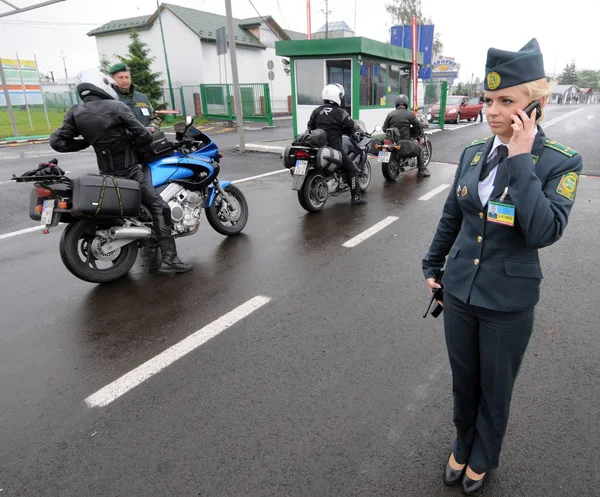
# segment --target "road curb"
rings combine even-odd
[[[285,147],[260,144],[247,143],[246,146],[246,151],[257,152],[263,152],[276,154],[280,154],[284,151]],[[239,149],[239,145],[237,145],[236,148]]]
[[[28,144],[35,144],[48,143],[50,136],[48,135],[46,136],[41,136],[30,138],[15,139],[5,140],[0,140],[0,148],[11,147]]]

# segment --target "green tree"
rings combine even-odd
[[[105,73],[108,73],[108,71],[111,66],[111,64],[109,60],[106,55],[107,54],[102,54],[100,58],[100,61],[99,70]]]
[[[572,61],[571,64],[567,64],[563,70],[563,71],[559,77],[559,84],[566,85],[576,85],[578,82],[578,78],[575,61]]]
[[[149,55],[151,51],[146,44],[140,41],[138,32],[132,29],[130,36],[131,42],[128,47],[128,56],[123,56],[117,55],[120,60],[127,65],[131,74],[132,81],[137,89],[148,96],[150,102],[155,109],[162,109],[166,108],[166,103],[159,103],[163,98],[162,87],[163,81],[159,79],[162,73],[152,73],[150,65],[156,58]]]
[[[581,88],[590,88],[594,90],[600,90],[600,71],[588,70],[583,70],[578,72],[578,80],[577,85]]]
[[[413,16],[417,18],[417,24],[424,25],[434,24],[431,17],[425,17],[422,12],[422,7],[421,0],[391,0],[390,3],[386,4],[386,11],[392,15],[393,22],[400,25],[411,25]],[[435,33],[432,51],[433,55],[438,55],[442,54],[443,46],[440,33]]]

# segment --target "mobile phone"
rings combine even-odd
[[[541,106],[539,101],[537,100],[536,100],[532,102],[525,108],[522,110],[530,117],[531,117],[533,110],[536,109],[536,121],[540,118],[541,114]]]

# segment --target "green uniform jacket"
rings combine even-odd
[[[147,96],[144,94],[136,90],[134,85],[132,83],[129,93],[124,93],[119,89],[117,93],[121,102],[125,103],[130,109],[141,124],[146,127],[152,126],[158,129],[160,128],[161,121],[159,117],[155,114]]]
[[[514,227],[488,220],[489,203],[481,206],[478,190],[481,169],[493,145],[493,139],[477,140],[463,151],[451,190],[444,206],[442,217],[429,250],[422,262],[423,272],[426,278],[438,278],[448,255],[443,279],[444,289],[467,304],[499,311],[519,311],[533,306],[538,302],[542,272],[538,253],[538,249],[552,244],[560,239],[567,225],[569,214],[573,205],[582,164],[582,158],[576,151],[547,139],[539,127],[531,154],[522,154],[506,159],[504,168],[498,170],[490,201],[498,202],[508,186],[508,191],[502,203],[515,206]]]

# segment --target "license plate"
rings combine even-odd
[[[41,217],[41,224],[47,225],[52,223],[53,211],[54,209],[55,199],[43,200],[43,205]]]
[[[308,164],[308,161],[304,160],[297,160],[295,169],[294,174],[297,175],[305,175]]]
[[[378,162],[382,162],[386,163],[390,162],[391,154],[391,152],[387,151],[380,151],[378,155]]]

